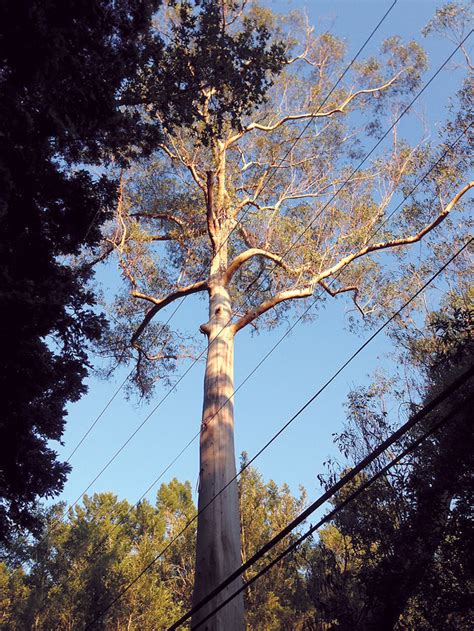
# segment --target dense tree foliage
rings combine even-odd
[[[304,557],[296,556],[286,563],[276,565],[245,592],[248,629],[275,631],[284,628],[290,628],[296,630],[306,628],[304,624],[309,618],[309,602],[305,595],[304,582]],[[304,509],[306,497],[305,489],[301,486],[299,497],[293,496],[288,486],[283,484],[280,489],[271,479],[267,484],[256,468],[248,467],[242,474],[239,481],[239,490],[241,513],[242,553],[242,563],[248,559]],[[244,575],[245,580],[251,579],[266,563],[268,559],[263,559]],[[288,540],[278,545],[275,553],[280,551],[288,544]],[[241,460],[242,467],[246,464],[246,454],[244,453]]]
[[[13,527],[34,528],[37,524],[32,508],[35,498],[60,491],[69,467],[58,461],[47,441],[60,439],[63,432],[66,402],[76,400],[86,391],[82,381],[87,373],[87,342],[98,338],[105,322],[91,310],[95,298],[85,286],[90,272],[77,273],[64,263],[65,256],[78,254],[82,246],[97,243],[101,223],[114,202],[115,184],[110,180],[71,165],[79,163],[95,164],[143,135],[144,127],[136,117],[118,108],[117,94],[125,79],[133,77],[143,53],[152,42],[149,25],[157,1],[99,1],[86,6],[78,1],[47,2],[0,2],[0,74],[0,214],[1,236],[0,249],[2,333],[1,388],[4,394],[1,419],[0,538],[5,539]]]
[[[63,506],[58,505],[49,509],[47,520],[50,534],[38,544],[23,548],[24,565],[0,565],[1,629],[71,630],[79,629],[93,620],[121,589],[151,561],[195,514],[190,485],[173,480],[159,488],[154,505],[145,500],[135,507],[108,492],[84,498],[83,503],[70,512],[65,523],[58,522]],[[192,525],[142,579],[129,590],[94,628],[102,629],[156,630],[164,629],[190,606],[194,574],[195,525]],[[247,558],[301,510],[305,496],[293,497],[286,485],[280,488],[272,481],[265,483],[255,469],[248,469],[240,482],[244,538],[243,555]],[[284,619],[289,624],[304,620],[305,614],[298,603],[304,596],[301,574],[302,560],[276,568],[247,595],[251,611],[250,627],[269,631],[282,628]]]
[[[164,43],[155,16],[161,0],[103,0],[85,5],[77,0],[11,3],[5,0],[0,3],[1,34],[0,39],[0,217],[2,238],[0,242],[2,334],[1,388],[3,393],[0,492],[0,538],[6,540],[13,527],[34,529],[39,524],[33,509],[35,498],[60,492],[69,466],[58,461],[47,441],[62,439],[66,403],[77,400],[85,391],[84,381],[88,368],[87,344],[101,337],[106,321],[94,309],[94,294],[85,286],[91,275],[90,266],[72,268],[65,260],[98,243],[102,223],[107,219],[116,199],[116,181],[93,168],[106,164],[124,165],[130,156],[148,154],[162,138],[162,129],[185,123],[192,126],[197,119],[193,104],[201,99],[203,82],[221,95],[213,99],[213,125],[219,127],[224,110],[236,118],[254,101],[261,100],[268,86],[267,69],[276,71],[283,55],[278,47],[268,48],[269,32],[249,22],[238,37],[222,33],[219,1],[178,3],[181,22]],[[206,70],[206,58],[217,58],[216,72],[211,76]],[[238,90],[239,98],[230,100],[225,94]],[[192,38],[195,43],[192,55],[186,44]]]
[[[332,525],[325,530],[315,554],[316,561],[313,571],[314,602],[325,622],[335,629],[468,629],[472,627],[472,612],[468,594],[473,577],[473,547],[472,482],[474,437],[471,418],[472,400],[472,378],[463,389],[438,408],[396,447],[399,451],[444,417],[449,417],[447,423],[365,492],[338,514]],[[456,376],[473,365],[472,313],[467,302],[458,298],[439,312],[430,314],[425,331],[415,328],[399,331],[398,337],[407,346],[404,361],[417,370],[417,380],[423,389],[423,399],[428,400],[450,384]],[[410,411],[417,406],[409,400],[410,392],[399,382],[382,380],[372,386],[352,392],[348,402],[349,421],[343,433],[338,436],[338,444],[349,465],[356,462],[394,430],[396,422],[387,411],[386,402],[394,391],[397,404],[408,403]],[[355,485],[344,490],[333,500],[337,504],[363,480],[389,461],[393,454],[388,453],[359,478]]]

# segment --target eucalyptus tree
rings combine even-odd
[[[188,100],[197,121],[191,125],[169,125],[157,153],[123,173],[115,223],[104,239],[104,253],[115,251],[125,286],[115,305],[116,327],[106,339],[106,352],[120,362],[137,361],[133,379],[143,395],[150,395],[156,379],[169,379],[180,358],[193,354],[183,335],[157,319],[164,307],[196,293],[208,298],[209,318],[199,329],[208,340],[200,444],[199,505],[194,604],[202,598],[241,564],[239,512],[234,449],[233,380],[234,338],[248,326],[258,329],[278,326],[283,314],[307,307],[317,290],[329,297],[350,291],[357,308],[366,317],[379,314],[411,285],[409,275],[399,275],[387,254],[419,241],[447,220],[452,210],[471,186],[455,168],[435,170],[418,203],[407,204],[396,221],[388,221],[391,204],[416,176],[420,162],[427,164],[428,147],[406,143],[395,126],[390,145],[371,160],[360,164],[369,144],[402,110],[419,85],[426,62],[422,48],[393,36],[382,43],[380,54],[354,64],[338,83],[347,63],[344,43],[327,32],[315,33],[301,16],[280,17],[257,5],[232,0],[220,3],[209,1],[192,6],[186,2],[170,2],[157,22],[165,39],[178,38],[182,45],[181,63],[186,64],[198,96]],[[206,624],[209,629],[244,629],[243,600],[237,597]],[[195,624],[240,584],[237,580],[194,616]],[[189,25],[204,24],[212,49],[203,48],[203,39],[190,34]],[[228,79],[237,68],[239,81]],[[146,116],[160,116],[148,108]]]

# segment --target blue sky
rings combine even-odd
[[[245,449],[251,457],[279,428],[332,374],[361,343],[369,333],[359,337],[347,331],[347,310],[353,307],[350,300],[343,296],[329,302],[312,324],[299,324],[235,396],[235,430],[237,455]],[[334,451],[331,434],[340,430],[344,416],[343,403],[350,387],[363,383],[374,370],[381,367],[390,368],[390,345],[381,334],[255,463],[265,477],[280,483],[287,482],[295,493],[302,483],[312,499],[320,490],[316,475],[324,471],[323,463]],[[200,361],[186,376],[89,492],[111,491],[134,502],[200,428],[204,363]],[[61,498],[71,503],[84,490],[106,462],[167,392],[165,388],[159,387],[150,406],[137,405],[124,399],[123,392],[119,394],[71,461],[73,469]],[[356,51],[392,2],[383,0],[314,0],[309,2],[270,0],[266,3],[277,11],[305,8],[312,23],[326,29],[332,24],[331,30],[348,41],[350,54]],[[423,40],[419,32],[441,3],[428,0],[400,0],[366,51],[366,55],[374,53],[387,35],[399,34],[405,39],[415,38],[427,48],[430,59],[428,79],[455,46],[438,39]],[[102,409],[127,373],[119,369],[108,382],[90,378],[88,395],[70,407],[64,445],[59,450],[60,457],[67,458],[82,435]],[[235,363],[236,388],[283,334],[284,329],[252,337],[247,331],[240,332],[236,340]],[[417,105],[427,118],[432,130],[443,120],[448,99],[459,87],[459,75],[446,68]],[[174,477],[190,481],[195,489],[198,470],[198,443],[197,439],[160,481],[165,482]],[[197,328],[207,319],[206,304],[190,295],[173,321]],[[106,292],[115,286],[116,278],[110,266],[104,266],[98,274]],[[147,495],[152,498],[156,492],[156,487]],[[165,320],[173,307],[162,315]]]

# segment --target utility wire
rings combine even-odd
[[[318,114],[360,55],[387,17],[397,2],[399,0],[395,0],[371,32],[350,62],[326,96],[312,115],[313,117]],[[314,119],[311,118],[285,154],[281,159],[278,164],[273,167],[254,200],[262,193],[270,180],[274,177],[277,169],[291,152],[302,137]],[[112,396],[103,409],[93,422],[90,427],[73,450],[69,460],[92,430],[121,390],[133,372],[133,369]],[[231,235],[242,222],[249,211],[247,210],[240,218],[229,233],[224,241],[220,246],[216,253],[216,255],[227,242]],[[172,314],[164,326],[166,326],[177,311],[177,308]],[[180,303],[178,309],[187,297],[186,295]],[[98,214],[97,212],[92,224],[95,220]],[[88,233],[93,225],[90,225]]]
[[[219,408],[208,421],[209,425],[217,415],[246,383],[269,357],[289,334],[303,319],[321,296],[324,293],[321,291],[312,302],[268,352],[264,356],[233,392],[233,394],[226,399]],[[447,154],[467,131],[465,129],[448,148],[444,151],[442,155],[431,167],[422,178],[418,180],[411,190],[378,227],[369,238],[370,241],[376,235],[398,210],[411,196],[420,185],[441,162],[445,158]],[[163,476],[176,461],[200,435],[200,431],[198,431],[174,459],[160,474],[150,485],[137,502],[137,505]],[[338,278],[339,274],[336,274],[332,280],[330,286]]]
[[[289,334],[303,319],[321,297],[324,291],[321,291],[299,317],[295,321],[282,336],[261,359],[258,363],[239,385],[234,391],[232,395],[227,398],[208,421],[209,425],[217,415],[257,371]],[[468,130],[464,130],[448,148],[444,151],[442,155],[431,167],[422,178],[420,178],[411,190],[378,227],[369,238],[370,241],[383,227],[397,211],[411,196],[420,185],[440,163],[459,140]],[[150,485],[137,501],[134,508],[157,483],[171,467],[200,435],[200,430],[194,435],[177,455]],[[339,274],[336,274],[332,280],[330,286],[338,278]],[[242,468],[238,475],[244,471]]]
[[[383,330],[442,273],[450,263],[466,249],[473,239],[472,237],[447,261],[389,318],[355,351],[322,387],[318,389],[315,393],[280,429],[257,453],[242,469],[240,473],[247,467],[282,434],[285,429],[311,405],[314,401],[362,351],[379,333]],[[229,485],[233,483],[239,474],[237,474],[203,507],[165,547],[159,554],[155,556],[149,564],[130,582],[119,593],[86,628],[87,629],[98,620],[136,583],[173,544],[174,542],[196,519]],[[397,435],[407,424],[406,424],[393,435]],[[429,403],[426,407],[430,410],[433,403]],[[235,577],[229,581],[235,580]],[[309,510],[310,506],[305,512]]]
[[[67,460],[69,461],[79,448],[93,429],[133,373],[134,369],[133,368],[122,382],[105,406],[73,449]],[[111,462],[111,460],[101,471],[89,485],[73,503],[65,508],[59,519],[60,521],[64,518],[68,511],[76,505],[81,498],[107,468]],[[166,322],[162,326],[158,334],[159,336],[171,319],[182,305],[185,299],[185,296],[178,304]],[[39,544],[46,540],[49,534],[54,525],[41,537]],[[133,437],[140,428],[140,425],[134,433],[122,447],[120,451],[116,453],[116,457],[120,452]],[[168,466],[163,472],[163,476],[167,471],[181,455],[181,452]],[[149,488],[145,494],[150,490]],[[171,390],[167,393],[170,394]],[[58,522],[54,522],[56,525]]]
[[[379,478],[384,475],[423,442],[437,431],[455,416],[473,403],[474,395],[470,395],[467,401],[442,419],[421,435],[387,464],[378,471],[370,478],[362,482],[358,488],[350,494],[332,510],[285,549],[255,575],[248,580],[238,589],[218,605],[195,625],[191,626],[192,630],[197,629],[248,587],[261,577],[277,563],[294,550],[323,525],[334,518],[338,513],[367,489]],[[204,599],[196,607],[193,613],[192,609],[166,631],[173,631],[181,625],[205,604]],[[249,561],[253,560],[252,565],[263,556],[260,549]],[[471,375],[474,374],[474,370],[470,369]],[[221,587],[218,592],[225,588]],[[318,508],[317,505],[312,512]],[[333,496],[337,491],[332,492]],[[423,420],[419,418],[417,422]],[[355,478],[356,473],[351,479]]]

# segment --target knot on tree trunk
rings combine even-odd
[[[202,334],[209,336],[211,332],[211,327],[209,322],[200,325],[199,329]]]

